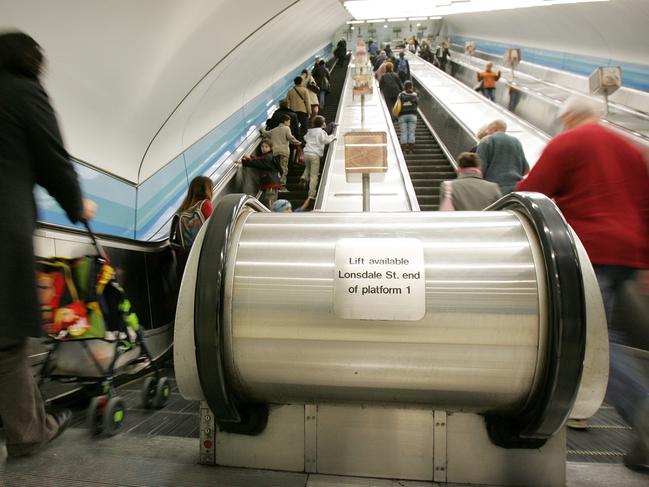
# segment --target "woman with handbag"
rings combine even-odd
[[[394,72],[393,64],[390,62],[386,62],[386,71],[379,81],[379,87],[389,109],[392,110],[398,98],[399,94],[403,89],[403,84],[398,74]]]
[[[320,91],[320,88],[317,84],[312,76],[307,69],[303,69],[301,73],[302,82],[302,86],[306,88],[307,94],[307,100],[310,104],[311,112],[310,121],[318,114],[319,110],[319,102],[318,95]]]
[[[404,90],[398,95],[397,104],[401,103],[401,108],[398,114],[398,121],[400,129],[400,141],[405,153],[414,153],[415,135],[417,120],[418,96],[414,90],[412,81],[406,81],[404,84]]]
[[[326,67],[326,64],[324,60],[320,60],[316,66],[312,71],[312,76],[315,81],[320,88],[318,96],[319,100],[319,108],[322,109],[324,108],[325,98],[331,89],[329,72]]]

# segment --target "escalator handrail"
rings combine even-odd
[[[457,117],[453,111],[449,109],[442,99],[438,97],[435,93],[422,84],[415,74],[411,72],[412,79],[416,78],[420,88],[425,90],[432,97],[444,108],[446,112],[474,141],[476,144],[480,141],[475,134],[462,120]],[[447,73],[435,67],[430,63],[416,55],[412,54],[406,54],[414,56],[420,61],[426,65],[428,69],[435,69],[437,74],[441,74],[452,80],[460,89],[468,90],[468,87]],[[473,90],[470,91],[475,94]]]
[[[339,125],[338,125],[344,111],[343,105],[341,102],[349,82],[349,77],[347,74],[342,89],[338,107],[335,118],[336,130],[336,139],[329,144],[327,151],[327,155],[324,161],[321,176],[321,183],[319,186],[314,205],[314,209],[321,210],[325,195],[330,182],[333,171],[331,169],[333,157],[336,151],[337,145],[340,141]]]
[[[445,156],[448,160],[451,165],[456,172],[458,171],[458,167],[457,162],[446,145],[439,136],[426,117],[418,107],[419,116],[427,128],[431,133],[442,150]]]
[[[536,231],[544,258],[547,282],[548,296],[548,314],[549,318],[544,372],[538,386],[522,410],[516,416],[487,415],[486,420],[490,438],[496,445],[508,448],[539,448],[565,424],[576,399],[582,376],[586,344],[587,323],[585,293],[580,261],[571,229],[556,205],[541,193],[509,193],[483,211],[514,211],[527,219]]]
[[[241,194],[230,194],[220,200],[206,224],[205,233],[200,251],[195,284],[194,319],[194,338],[198,376],[204,396],[219,426],[225,431],[232,425],[239,425],[246,420],[246,408],[240,401],[228,380],[225,352],[225,309],[224,304],[226,269],[231,239],[241,213],[246,207],[258,212],[269,212],[269,210],[253,197]],[[258,434],[256,427],[260,425],[255,423],[250,431],[237,431],[243,434]]]

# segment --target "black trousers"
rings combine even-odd
[[[9,455],[21,455],[31,452],[49,441],[59,428],[54,418],[45,412],[44,403],[37,384],[32,374],[32,370],[29,358],[28,338],[17,339],[9,338],[0,338],[0,412],[7,441],[7,450]]]

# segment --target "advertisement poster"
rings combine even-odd
[[[357,74],[353,76],[353,95],[367,95],[373,93],[373,74]]]

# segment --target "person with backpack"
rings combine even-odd
[[[404,83],[404,90],[398,96],[397,101],[400,101],[401,108],[398,114],[398,121],[400,129],[400,143],[406,153],[414,153],[415,135],[416,126],[418,118],[418,96],[414,89],[412,81],[409,80]]]
[[[212,180],[205,176],[197,176],[190,182],[188,192],[172,220],[169,242],[176,255],[177,276],[181,279],[190,249],[201,227],[211,214],[213,210],[211,202],[213,194],[213,187]]]
[[[405,59],[405,55],[404,51],[399,53],[399,58],[397,61],[396,67],[398,75],[402,83],[410,79],[410,70],[409,63],[407,59]]]
[[[56,116],[41,82],[45,60],[41,46],[30,36],[21,32],[0,33],[0,171],[0,230],[3,236],[0,253],[0,301],[2,308],[0,323],[0,418],[3,424],[7,455],[13,457],[31,455],[59,436],[71,422],[71,411],[67,409],[56,412],[48,412],[34,377],[30,360],[29,337],[41,337],[43,333],[41,315],[34,268],[33,234],[37,217],[37,210],[33,193],[36,183],[45,188],[58,203],[72,223],[93,218],[96,211],[96,203],[83,198],[77,175],[64,146]]]

